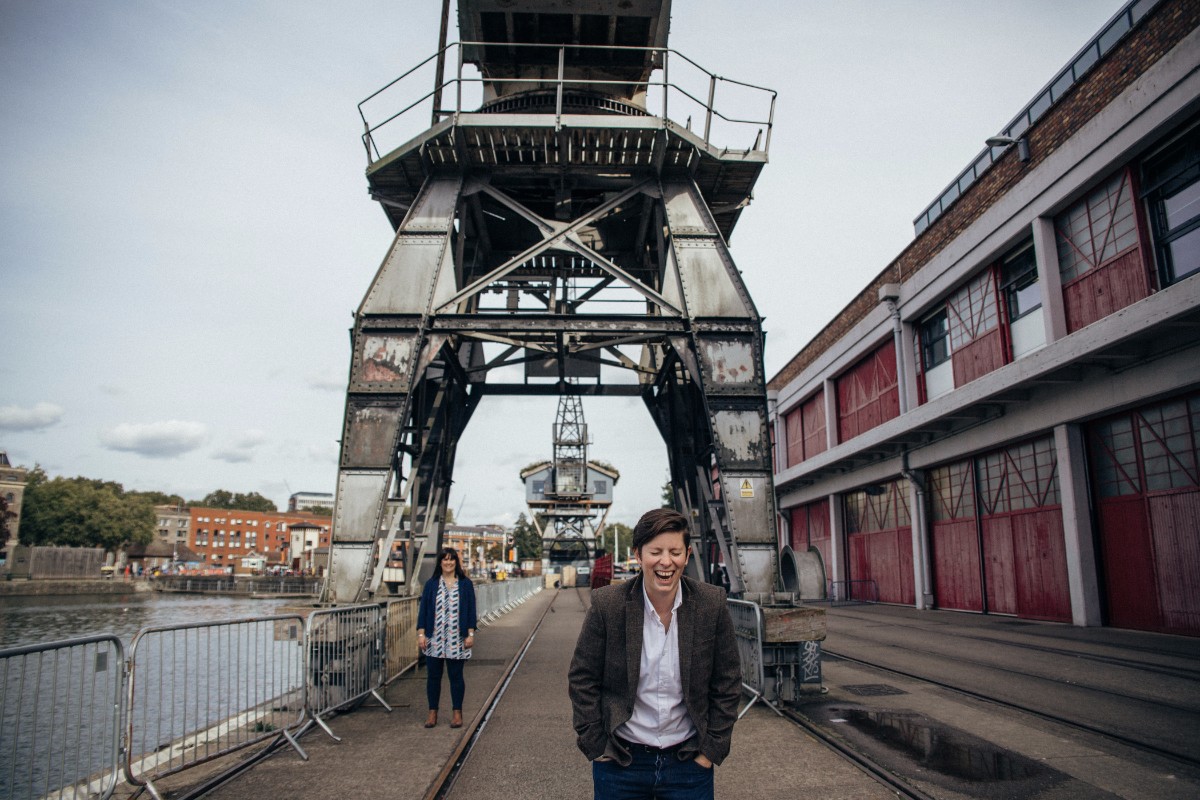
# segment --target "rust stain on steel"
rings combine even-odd
[[[733,459],[740,462],[758,462],[764,454],[764,429],[761,415],[755,411],[738,411],[728,410],[717,412],[714,416],[714,428],[717,435],[718,445]]]
[[[701,343],[711,374],[712,380],[720,384],[742,384],[755,381],[755,362],[753,348],[749,343],[733,341],[706,341]]]
[[[377,383],[398,383],[406,381],[411,367],[415,337],[409,336],[365,336],[359,370],[359,379],[364,382]]]

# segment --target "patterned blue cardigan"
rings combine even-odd
[[[475,596],[473,584],[468,578],[458,578],[460,635],[465,638],[469,629],[475,629],[477,625]],[[424,585],[420,602],[416,628],[430,634],[433,630],[437,587],[437,582],[441,580],[440,574],[435,574]]]

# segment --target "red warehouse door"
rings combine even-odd
[[[934,580],[936,604],[940,608],[980,612],[984,609],[978,526],[976,515],[973,461],[964,461],[934,469],[930,473],[930,509]]]
[[[851,582],[849,596],[864,599],[876,599],[884,603],[915,604],[911,523],[905,481],[894,481],[864,490],[850,492],[844,496],[849,553],[848,564]]]
[[[1089,457],[1097,509],[1104,592],[1109,623],[1115,626],[1200,636],[1200,504],[1200,395],[1194,394],[1097,422],[1088,428]]]
[[[1052,438],[1044,438],[983,456],[976,461],[979,483],[986,607],[989,612],[1011,614],[1029,618],[1070,622],[1071,614],[1056,457]]]

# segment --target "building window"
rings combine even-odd
[[[1197,126],[1145,164],[1144,183],[1157,255],[1160,276],[1164,285],[1169,285],[1200,270],[1200,126]]]
[[[1042,301],[1040,285],[1038,281],[1037,266],[1032,240],[1004,258],[1002,265],[1002,285],[1010,321],[1014,321],[1041,307]]]
[[[988,454],[978,459],[978,482],[983,514],[994,515],[1050,506],[1056,506],[1061,503],[1057,472],[1056,453],[1052,439],[1047,438],[1010,447],[1004,450]]]
[[[943,308],[921,323],[920,332],[924,369],[931,369],[949,360],[950,356],[948,312]]]
[[[596,480],[594,483],[595,488],[594,489],[595,493],[600,494],[604,494],[607,490],[607,480]]]
[[[1123,169],[1094,190],[1055,220],[1060,270],[1064,284],[1090,271],[1113,261],[1119,256],[1136,247],[1138,241],[1131,184],[1128,172]]]

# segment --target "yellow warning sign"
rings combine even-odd
[[[754,498],[754,490],[751,482],[747,479],[743,479],[740,486],[740,496],[743,498]]]

